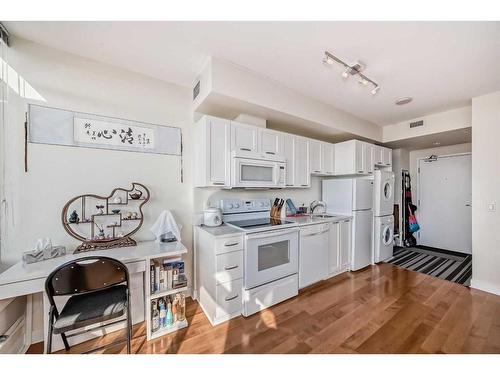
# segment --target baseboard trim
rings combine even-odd
[[[472,288],[480,290],[497,295],[500,295],[500,285],[490,283],[472,278],[471,281],[471,286]]]

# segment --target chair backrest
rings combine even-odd
[[[107,257],[89,256],[63,264],[54,270],[46,279],[45,288],[50,299],[54,296],[72,295],[94,291],[107,288],[117,284],[126,283],[127,287],[129,286],[129,275],[126,266],[121,262],[115,259]]]

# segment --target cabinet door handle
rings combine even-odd
[[[230,247],[235,246],[239,244],[239,242],[234,242],[236,243],[227,243],[223,246]]]
[[[251,149],[247,148],[240,148],[240,150],[245,151],[251,151]]]
[[[318,170],[314,170],[315,173],[320,173],[320,171]]]
[[[363,171],[358,171],[358,173],[363,173]]]
[[[266,151],[266,154],[275,155],[275,152],[270,152]]]
[[[301,186],[306,187],[310,186],[307,184],[302,184]]]
[[[286,184],[286,186],[295,186],[292,184]]]
[[[391,163],[386,163],[387,166],[391,165],[389,164]]]
[[[213,182],[213,185],[225,185],[225,183],[221,182]]]
[[[235,299],[240,295],[238,294],[234,295],[236,296],[231,297],[227,297],[226,296],[225,301],[230,301]]]
[[[235,269],[239,267],[238,265],[233,265],[235,266],[229,266],[225,267],[225,270],[230,270]]]

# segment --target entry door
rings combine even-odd
[[[454,156],[440,157],[433,161],[420,160],[419,165],[420,169],[419,182],[419,207],[417,211],[417,219],[421,228],[419,232],[419,244],[453,251],[457,251],[470,254],[472,249],[471,232],[471,201],[472,197],[471,188],[471,154]]]

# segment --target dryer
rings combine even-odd
[[[374,264],[385,260],[393,256],[393,249],[394,227],[394,215],[388,215],[390,216],[374,217]]]
[[[374,216],[385,216],[393,214],[394,206],[394,185],[395,177],[393,171],[378,170],[374,170]]]

